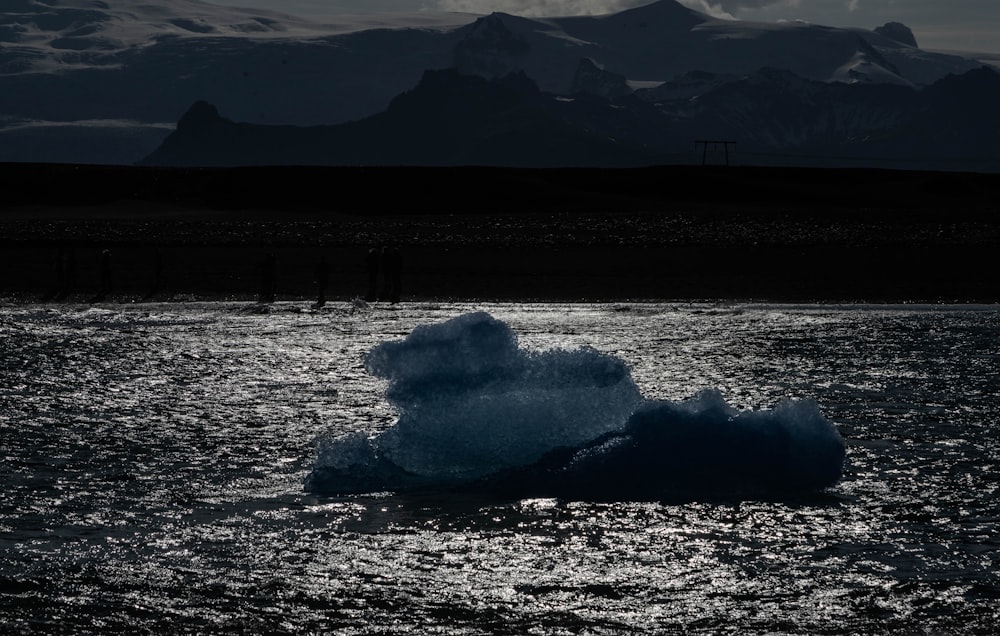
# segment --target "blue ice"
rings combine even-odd
[[[481,311],[415,329],[406,338],[377,345],[366,357],[366,368],[371,374],[389,381],[385,396],[400,414],[397,423],[377,435],[362,433],[320,438],[314,467],[306,480],[306,489],[321,494],[341,495],[373,492],[453,489],[491,491],[518,496],[557,496],[590,499],[657,499],[701,493],[731,495],[750,493],[825,489],[841,479],[845,453],[843,438],[812,400],[785,400],[771,410],[739,411],[727,405],[719,392],[708,389],[683,402],[648,400],[641,395],[624,361],[593,349],[530,351],[518,346],[516,334],[503,322]]]

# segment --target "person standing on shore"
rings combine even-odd
[[[316,267],[315,274],[315,282],[317,286],[317,300],[314,307],[319,308],[323,307],[326,303],[325,295],[329,280],[329,267],[325,256],[321,256],[320,260]]]
[[[60,247],[55,258],[52,263],[53,282],[49,291],[42,296],[41,302],[48,302],[51,300],[61,300],[68,285],[67,278],[67,265],[68,259],[65,247]]]
[[[261,275],[259,295],[259,302],[265,304],[269,304],[274,302],[276,297],[277,278],[277,267],[276,256],[272,253],[268,253],[265,257],[261,264]]]
[[[380,252],[374,246],[368,250],[366,257],[366,265],[368,276],[368,286],[365,298],[366,302],[375,302],[378,298],[378,278],[380,267]]]
[[[90,299],[89,303],[99,303],[104,301],[111,292],[113,287],[111,253],[109,249],[103,249],[100,255],[99,268],[99,289],[96,295]]]
[[[74,249],[71,247],[65,250],[61,249],[59,254],[57,262],[59,287],[53,300],[59,301],[63,301],[75,291],[77,279],[76,257]]]

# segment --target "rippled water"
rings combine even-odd
[[[243,304],[0,308],[0,631],[14,633],[284,632],[393,633],[993,633],[1000,618],[1000,472],[1000,310],[992,307],[821,307],[669,305],[407,305],[359,309],[337,304],[317,313],[289,303],[262,314]],[[626,359],[644,396],[680,400],[705,387],[718,387],[734,407],[768,408],[784,397],[813,397],[849,442],[846,479],[828,494],[787,500],[596,503],[544,499],[512,501],[443,495],[318,498],[304,493],[302,481],[312,462],[314,440],[324,432],[381,431],[396,418],[381,396],[384,386],[364,373],[362,357],[375,344],[407,334],[414,326],[482,309],[508,322],[531,348],[590,346]]]

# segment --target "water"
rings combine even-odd
[[[280,304],[267,314],[233,303],[87,307],[0,306],[0,631],[7,633],[368,633],[519,634],[718,633],[992,633],[1000,616],[999,461],[1000,311],[993,307],[787,307],[783,306],[454,304],[359,308],[339,304],[317,313],[295,304]],[[382,342],[477,309],[509,323],[525,349],[590,347],[626,361],[638,390],[648,399],[685,400],[704,387],[716,387],[736,409],[770,409],[785,398],[814,399],[848,443],[844,480],[826,493],[738,499],[714,498],[664,502],[517,498],[441,492],[324,496],[308,493],[303,485],[316,457],[316,440],[357,431],[374,434],[392,427],[398,415],[385,398],[386,382],[365,372],[365,354]]]

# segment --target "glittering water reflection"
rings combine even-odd
[[[92,309],[0,308],[0,455],[5,488],[0,499],[0,620],[11,632],[140,632],[537,633],[836,633],[991,632],[997,620],[1000,445],[993,429],[1000,413],[1000,313],[992,309],[549,305],[432,305],[362,310],[336,305],[317,314],[289,304],[263,315],[237,305],[173,305]],[[850,443],[847,479],[830,494],[790,501],[610,503],[387,495],[338,499],[311,498],[301,491],[316,436],[326,431],[381,430],[396,419],[361,364],[364,353],[383,340],[472,309],[485,309],[512,325],[528,348],[591,346],[628,360],[639,388],[649,397],[683,399],[704,386],[718,387],[739,408],[769,407],[783,397],[814,397]]]

